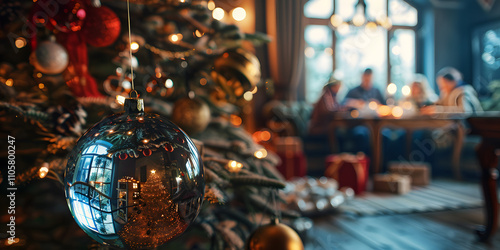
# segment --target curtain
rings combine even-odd
[[[303,8],[307,0],[271,0],[267,2],[267,28],[268,34],[274,39],[269,45],[269,65],[271,76],[274,82],[276,94],[275,98],[279,99],[292,101],[296,100],[298,95],[304,96],[303,90],[298,90],[300,83],[304,81],[304,51],[305,47],[304,32],[304,19]]]

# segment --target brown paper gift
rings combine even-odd
[[[374,176],[373,187],[374,192],[386,192],[400,194],[405,194],[411,191],[411,180],[410,176],[405,175],[391,174],[378,174]]]
[[[422,162],[389,162],[389,172],[393,174],[405,175],[409,175],[411,178],[411,184],[417,186],[424,186],[429,185],[430,181],[430,168],[428,163]]]

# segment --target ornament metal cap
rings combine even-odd
[[[144,112],[144,101],[142,98],[138,98],[138,94],[137,91],[133,90],[130,94],[130,97],[125,99],[124,106],[125,112],[128,113],[137,113]]]

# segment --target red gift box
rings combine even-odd
[[[346,187],[351,187],[357,195],[365,191],[367,183],[368,177],[368,173],[369,159],[363,153],[359,153],[355,155],[344,153],[343,154],[327,156],[326,161],[326,167],[325,176],[337,180],[339,184],[339,188]]]
[[[276,147],[277,155],[281,158],[281,163],[277,167],[278,171],[288,180],[294,177],[304,177],[307,173],[307,167],[306,158],[303,152],[302,148],[302,144],[300,139],[296,137],[285,137],[277,140]]]

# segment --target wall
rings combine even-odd
[[[474,29],[484,24],[495,21],[500,21],[500,3],[497,1],[490,12],[485,12],[476,0],[472,1],[464,1],[463,7],[457,8],[440,8],[434,7],[430,10],[434,25],[434,58],[430,57],[430,54],[426,54],[423,59],[424,64],[433,64],[434,72],[435,73],[444,66],[453,66],[460,70],[463,74],[464,80],[469,83],[473,83],[473,70],[472,39]],[[424,70],[431,80],[430,69]],[[433,37],[425,37],[428,43]]]

